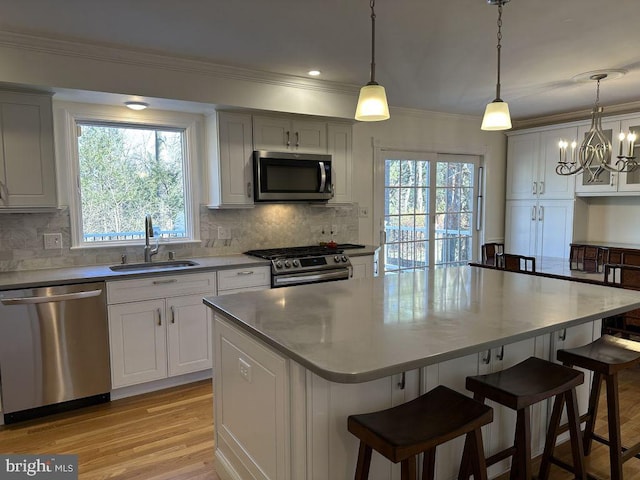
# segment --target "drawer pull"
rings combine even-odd
[[[162,321],[161,310],[160,308],[157,309],[158,321],[158,326],[160,326],[162,325]]]
[[[239,271],[241,272],[237,272],[236,275],[240,276],[251,275],[255,273],[254,271]]]
[[[156,285],[168,284],[175,283],[179,280],[175,279],[168,279],[166,280],[159,280],[153,281],[153,284]]]
[[[170,310],[171,312],[171,323],[174,324],[175,324],[175,313],[174,306],[171,306]]]

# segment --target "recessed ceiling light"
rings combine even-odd
[[[135,101],[128,101],[124,104],[129,108],[137,111],[146,109],[149,105],[148,103]]]
[[[318,76],[322,73],[318,70],[310,70],[308,73],[308,75],[313,76]]]

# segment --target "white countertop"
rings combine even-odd
[[[431,270],[424,272],[292,287],[206,298],[205,303],[232,322],[327,380],[344,383],[364,382],[465,355],[640,307],[640,292],[532,275],[467,266]]]

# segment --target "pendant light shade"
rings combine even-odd
[[[376,84],[368,84],[361,88],[355,115],[355,119],[361,121],[379,121],[388,119],[390,117],[385,90],[383,86]]]
[[[390,117],[389,112],[385,89],[375,81],[375,10],[374,12],[375,0],[370,0],[372,30],[371,49],[372,54],[371,59],[370,82],[361,88],[355,115],[355,119],[361,121],[379,121],[388,119]]]
[[[498,28],[497,39],[497,73],[496,98],[489,104],[486,107],[481,127],[482,130],[491,131],[507,130],[512,128],[512,126],[508,104],[500,98],[500,91],[501,87],[500,80],[501,61],[502,19],[502,6],[510,0],[487,0],[489,4],[498,6],[498,19],[497,24]]]
[[[512,125],[509,110],[508,103],[501,101],[494,101],[486,106],[485,112],[481,127],[482,130],[491,131],[507,130],[512,128]]]

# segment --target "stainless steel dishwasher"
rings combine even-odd
[[[51,413],[109,400],[111,387],[110,374],[106,291],[104,282],[44,287],[0,292],[0,392],[5,423],[10,423]]]

